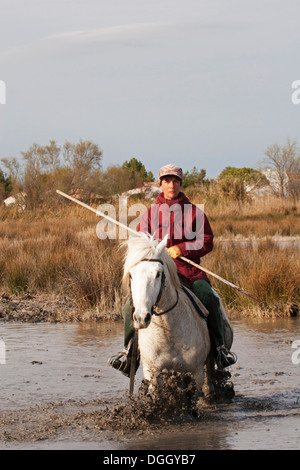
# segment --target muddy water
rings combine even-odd
[[[147,425],[127,428],[125,420],[122,428],[122,414],[117,405],[126,406],[128,402],[128,379],[107,365],[107,358],[122,347],[122,323],[41,324],[0,323],[0,340],[4,341],[6,352],[6,364],[0,364],[1,385],[0,396],[0,449],[168,449],[300,449],[300,365],[298,361],[297,350],[292,348],[292,343],[300,339],[300,318],[284,319],[253,320],[241,319],[232,321],[235,335],[233,350],[238,356],[238,363],[230,369],[236,394],[233,401],[203,404],[203,412],[196,418],[190,415],[176,420],[159,421],[158,417],[153,416]],[[143,378],[140,368],[135,383],[135,396]],[[139,408],[135,402],[130,414],[139,414]],[[113,426],[114,419],[118,426]]]

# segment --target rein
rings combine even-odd
[[[159,316],[167,313],[176,307],[177,304],[179,299],[179,295],[177,290],[176,289],[177,298],[175,303],[171,307],[164,311],[159,313],[155,311],[160,300],[165,286],[165,274],[163,270],[162,273],[162,277],[160,289],[159,293],[155,303],[152,308],[152,314]],[[159,259],[148,258],[144,258],[140,261],[154,262],[158,262],[164,265],[164,263]]]

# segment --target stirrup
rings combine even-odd
[[[130,364],[128,364],[128,350],[123,350],[125,351],[120,352],[115,355],[112,356],[108,361],[108,365],[112,367],[117,370],[120,370],[125,376],[129,377],[130,373]]]
[[[222,346],[217,349],[217,353],[216,362],[219,369],[223,369],[228,367],[234,364],[237,360],[237,356],[236,354],[232,352],[227,350],[228,349],[223,346]]]

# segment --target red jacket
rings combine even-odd
[[[208,220],[205,214],[197,206],[193,205],[183,193],[179,193],[178,199],[172,200],[165,199],[163,193],[160,193],[157,198],[157,203],[152,205],[151,207],[141,218],[138,230],[152,235],[157,239],[163,239],[166,234],[169,234],[168,243],[168,247],[175,245],[179,247],[182,255],[200,265],[200,258],[210,252],[213,248],[213,234]],[[182,260],[178,258],[174,260],[177,266],[178,273],[186,278],[190,284],[198,279],[203,279],[209,282],[207,275],[204,272]]]

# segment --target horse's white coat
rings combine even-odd
[[[167,239],[160,242],[146,236],[127,240],[127,253],[124,268],[124,279],[126,283],[129,276],[134,310],[134,327],[139,330],[139,346],[145,379],[155,384],[157,375],[164,369],[173,370],[184,373],[190,372],[195,380],[198,390],[202,388],[204,380],[204,367],[210,351],[210,340],[206,321],[200,317],[181,287],[177,272],[176,265],[165,250]],[[156,308],[157,313],[162,312],[175,305],[178,291],[178,303],[171,311],[160,316],[152,315],[153,309],[160,290],[163,270],[165,275],[165,284],[163,294]],[[227,316],[223,308],[225,327],[226,346],[230,348],[232,341],[232,333]],[[143,261],[143,258],[159,259],[164,263]],[[205,308],[195,295],[194,297],[205,313]]]

